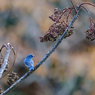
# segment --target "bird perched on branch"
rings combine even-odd
[[[29,69],[29,70],[33,70],[34,69],[33,64],[34,66],[34,63],[32,59],[34,56],[35,55],[30,54],[25,58],[24,63]]]

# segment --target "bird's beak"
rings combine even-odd
[[[34,54],[33,57],[35,57]]]

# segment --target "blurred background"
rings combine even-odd
[[[85,39],[85,35],[84,31],[87,30],[90,24],[89,19],[89,17],[86,12],[82,9],[81,8],[78,18],[74,24],[74,34],[67,38],[62,41],[62,42],[51,56],[32,74],[26,79],[14,90],[7,95],[95,95],[95,45],[95,41],[89,41]],[[17,55],[15,64],[13,68],[13,71],[17,73],[19,77],[23,76],[28,70],[23,63],[24,58],[29,54],[32,54],[36,56],[33,59],[35,63],[34,65],[36,65],[43,57],[52,47],[56,42],[45,42],[41,43],[39,37],[44,35],[53,23],[48,17],[54,12],[54,8],[58,7],[56,8],[62,9],[66,7],[72,6],[70,0],[0,0],[0,46],[9,42],[13,45],[13,46],[16,52],[17,50]],[[0,85],[4,91],[5,90],[10,86],[7,83],[7,76],[0,80]],[[95,0],[72,0],[77,6],[83,2],[90,2],[95,3]],[[90,6],[85,5],[91,14],[94,19],[95,19],[95,8]],[[11,67],[13,63],[13,53],[11,53],[10,56],[9,62],[9,66]],[[3,52],[6,52],[5,48]]]

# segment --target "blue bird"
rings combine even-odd
[[[29,69],[29,70],[33,70],[34,69],[33,64],[34,66],[34,63],[32,59],[34,56],[35,55],[30,54],[25,58],[24,63]]]

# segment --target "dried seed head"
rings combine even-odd
[[[65,30],[65,29],[69,26],[64,24],[60,23],[62,24],[55,24],[50,27],[46,35],[41,37],[40,36],[40,41],[43,42],[52,41],[56,41],[57,37],[63,34]],[[70,27],[72,28],[68,31],[67,32],[64,37],[64,38],[68,37],[73,34],[73,27]]]
[[[86,39],[91,40],[91,41],[95,40],[95,23],[93,22],[89,29],[88,29],[85,31],[86,35]]]
[[[44,36],[39,37],[41,42],[53,41],[57,41],[55,40],[59,37],[58,36],[62,35],[68,26],[68,19],[70,15],[72,12],[71,13],[72,9],[68,8],[62,9],[64,10],[58,10],[60,9],[56,8],[55,7],[54,12],[51,16],[48,17],[53,21],[54,21],[54,24],[50,26],[49,30],[47,32]],[[71,29],[66,32],[68,33],[66,33],[64,38],[68,37],[73,34],[73,27],[71,27]],[[68,11],[69,12],[68,15],[65,16],[65,13]]]
[[[10,75],[9,73],[7,79],[8,79],[7,83],[10,85],[11,85],[16,81],[19,79],[18,75],[16,75],[18,74],[12,71]]]

